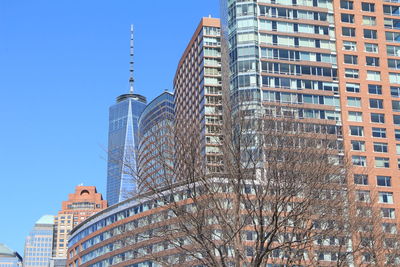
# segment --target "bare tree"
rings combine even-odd
[[[161,210],[150,234],[146,231],[144,236],[153,240],[146,257],[167,266],[179,265],[228,266],[265,266],[266,263],[309,266],[321,266],[325,265],[346,266],[352,265],[353,259],[349,215],[349,188],[346,180],[350,167],[342,152],[341,127],[334,122],[297,119],[295,109],[278,104],[264,107],[251,95],[230,93],[225,83],[223,95],[223,115],[221,120],[214,123],[213,156],[206,153],[204,137],[201,133],[199,121],[188,121],[171,124],[156,124],[146,133],[147,147],[139,152],[139,170],[131,169],[131,175],[151,197],[145,201],[152,201]],[[224,84],[229,75],[222,74]],[[334,240],[327,244],[325,240]]]
[[[155,225],[151,235],[164,249],[152,249],[149,258],[165,265],[176,264],[214,266],[263,266],[268,263],[309,266],[324,265],[326,253],[330,254],[330,263],[339,266],[349,266],[353,259],[348,216],[349,208],[349,192],[346,180],[349,168],[346,160],[340,154],[342,147],[338,137],[340,128],[333,124],[320,124],[310,121],[300,121],[292,117],[289,111],[273,118],[270,114],[258,114],[252,109],[230,111],[225,104],[225,115],[219,129],[220,142],[217,146],[220,152],[213,162],[206,162],[202,148],[204,144],[196,124],[187,125],[183,128],[172,125],[156,127],[150,135],[152,144],[151,159],[144,162],[139,160],[147,170],[146,175],[132,169],[132,174],[149,194],[152,200],[163,209],[163,219]],[[206,167],[211,164],[218,166],[221,171],[212,172]],[[324,240],[335,240],[326,245]]]

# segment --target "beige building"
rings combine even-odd
[[[44,215],[36,222],[33,228],[29,234],[26,238],[24,250],[24,258],[23,267],[47,267],[50,259],[52,255],[53,233],[54,227],[54,216],[50,215]]]
[[[68,200],[62,202],[62,208],[55,217],[54,224],[54,239],[52,257],[58,259],[67,257],[67,251],[68,237],[71,230],[77,225],[84,220],[107,207],[107,201],[103,200],[102,196],[99,192],[98,194],[95,186],[77,186],[75,189],[75,193],[69,195]]]

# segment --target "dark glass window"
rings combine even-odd
[[[362,11],[371,12],[375,12],[375,4],[373,3],[362,2]]]
[[[342,27],[342,35],[345,36],[351,37],[355,37],[355,28],[346,27]]]
[[[386,186],[390,187],[391,185],[391,177],[389,176],[377,176],[377,185],[380,186]]]
[[[383,100],[381,99],[370,99],[369,98],[370,108],[383,109]]]
[[[379,58],[377,57],[366,57],[366,65],[369,66],[379,66]]]
[[[353,1],[351,1],[341,0],[340,3],[340,8],[344,9],[353,10]]]
[[[377,85],[369,84],[368,87],[368,91],[370,94],[374,94],[381,95],[382,93],[382,87],[381,85]]]
[[[354,15],[352,14],[348,14],[342,13],[341,16],[341,21],[345,23],[354,23]]]
[[[373,137],[382,138],[386,138],[386,129],[384,128],[379,128],[373,127],[372,130],[372,135]]]
[[[376,113],[371,113],[371,122],[376,123],[384,123],[385,121],[385,119],[384,114]]]
[[[365,29],[363,30],[364,34],[364,38],[373,39],[377,39],[377,32],[378,31],[369,29]]]

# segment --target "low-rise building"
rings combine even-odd
[[[16,252],[13,251],[5,245],[1,243],[0,244],[0,267],[22,267],[23,261],[22,257]]]

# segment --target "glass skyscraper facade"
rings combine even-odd
[[[34,227],[26,239],[24,253],[24,267],[47,267],[50,259],[52,255],[53,235],[54,221],[54,216],[48,215],[44,215],[36,222]]]
[[[108,147],[107,182],[107,200],[110,206],[115,204],[129,197],[135,189],[135,185],[136,159],[136,152],[139,146],[138,121],[141,114],[146,106],[146,98],[138,94],[125,94],[117,97],[117,103],[110,107],[109,112],[109,124]]]
[[[163,184],[163,178],[173,176],[174,156],[173,131],[174,115],[174,96],[172,92],[165,91],[149,103],[141,115],[139,122],[140,144],[140,154],[138,162],[139,166],[140,184],[138,187],[140,191],[153,188]]]
[[[230,85],[231,91],[236,97],[237,103],[245,105],[249,112],[255,113],[260,107],[264,107],[261,113],[275,117],[290,117],[317,122],[325,119],[325,123],[340,125],[339,93],[336,52],[335,32],[332,1],[322,0],[309,1],[297,0],[225,1],[227,10],[227,35],[229,44],[230,66]]]

